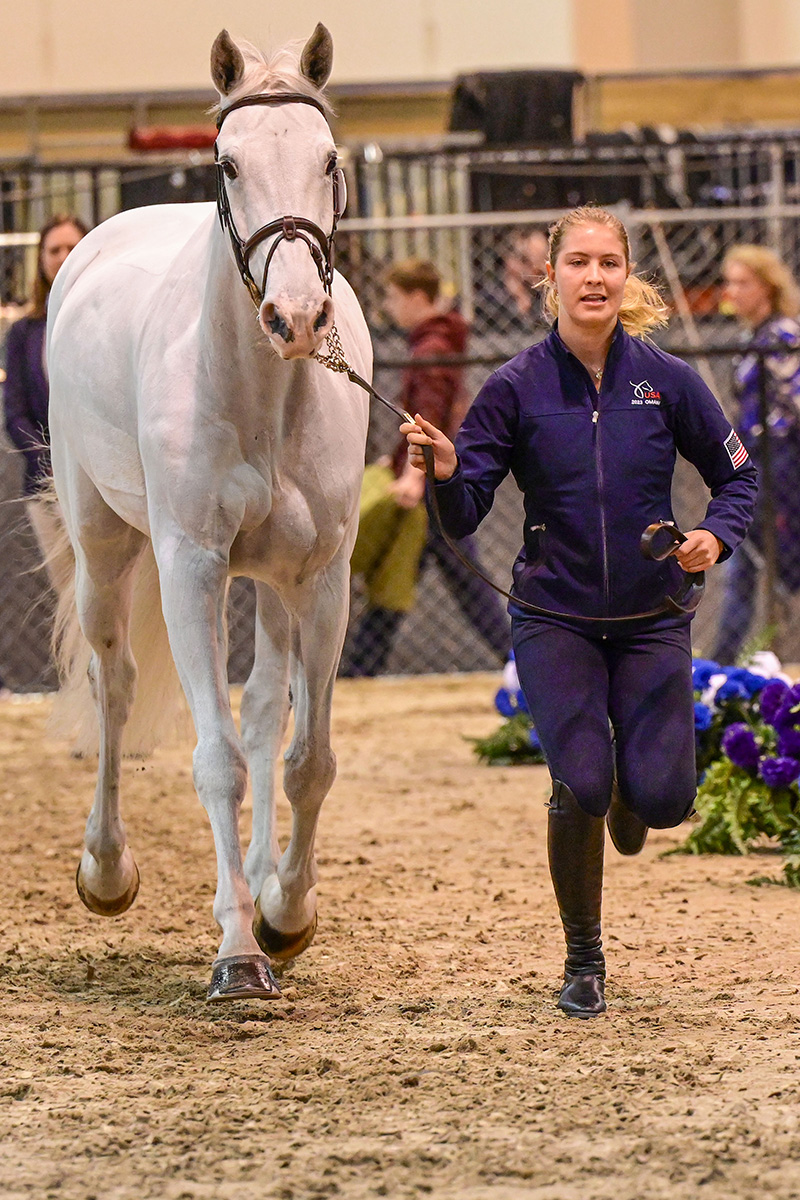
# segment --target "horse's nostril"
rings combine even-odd
[[[315,321],[313,326],[314,332],[317,332],[328,324],[328,312],[326,308],[323,308]]]
[[[270,331],[287,343],[294,341],[294,332],[290,330],[284,318],[277,313],[268,323]]]

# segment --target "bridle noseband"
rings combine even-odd
[[[303,240],[308,247],[326,293],[331,295],[333,276],[334,242],[337,227],[346,203],[346,188],[343,171],[338,166],[332,173],[333,197],[333,219],[330,235],[326,235],[317,224],[302,216],[287,215],[267,223],[245,240],[239,235],[234,222],[225,185],[224,164],[219,161],[218,147],[215,141],[214,151],[218,215],[222,229],[228,231],[237,268],[257,309],[261,306],[266,290],[267,273],[276,249],[281,241]],[[239,108],[257,105],[281,105],[289,103],[303,103],[313,106],[328,120],[324,107],[316,98],[298,93],[275,93],[248,96],[234,102],[219,113],[216,122],[218,132],[229,114]],[[248,266],[253,252],[263,241],[273,235],[277,235],[268,250],[260,289]]]

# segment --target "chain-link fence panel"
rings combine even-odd
[[[394,198],[388,216],[357,216],[341,223],[337,262],[359,296],[372,333],[376,359],[375,386],[390,399],[398,398],[408,357],[405,338],[382,309],[386,270],[399,259],[412,255],[431,258],[442,274],[446,303],[457,306],[469,321],[469,343],[462,363],[467,393],[474,395],[492,369],[548,331],[536,285],[543,275],[547,227],[561,210],[540,209],[503,213],[453,213],[452,208],[468,203],[468,167],[463,158],[457,162],[397,167],[394,178],[386,166],[387,195],[405,194],[405,209],[399,213]],[[720,312],[720,271],[727,250],[743,241],[778,247],[792,272],[800,275],[800,240],[795,185],[786,183],[778,203],[774,201],[774,164],[761,149],[758,154],[730,154],[702,184],[739,192],[749,206],[648,210],[621,205],[618,210],[631,233],[637,268],[657,279],[674,308],[672,323],[657,339],[666,348],[686,355],[712,386],[733,423],[739,416],[731,380],[743,337],[734,322]],[[509,631],[503,603],[470,585],[436,545],[428,545],[421,566],[417,603],[378,635],[389,642],[379,669],[392,672],[446,671],[495,668],[505,652]],[[0,654],[0,675],[19,689],[49,687],[53,678],[48,656],[49,594],[18,496],[20,470],[16,459],[4,446],[0,452],[0,484],[3,488],[4,622]],[[762,536],[749,546],[751,591],[757,598],[750,636],[777,624],[782,655],[800,661],[791,571],[787,576],[777,555],[793,553],[785,537],[772,551]],[[510,569],[522,540],[522,505],[513,481],[505,481],[471,548],[485,571],[505,588],[510,584]],[[230,591],[230,678],[245,679],[252,661],[255,602],[251,583],[235,579]],[[6,299],[27,293],[36,248],[19,235],[0,240],[0,274]],[[710,571],[707,596],[693,623],[697,651],[708,654],[715,644],[725,592],[725,572]],[[675,516],[685,528],[695,524],[705,509],[708,494],[693,468],[679,462],[674,488]],[[358,670],[358,635],[369,607],[363,579],[355,576],[343,671]],[[390,452],[397,443],[397,419],[378,405],[373,407],[366,461]],[[695,186],[703,171],[684,154],[681,186]],[[121,197],[119,176],[106,180],[108,197]],[[778,455],[771,487],[776,488],[787,457]],[[361,213],[373,206],[375,196],[362,186]],[[783,167],[789,160],[788,142],[781,150]]]

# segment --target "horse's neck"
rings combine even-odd
[[[254,420],[263,421],[266,404],[272,423],[282,427],[285,407],[290,393],[297,399],[295,381],[305,364],[283,362],[271,347],[258,323],[255,307],[247,289],[238,273],[227,237],[217,225],[211,233],[207,262],[206,282],[201,309],[197,343],[202,373],[211,383],[210,394],[216,415],[229,417],[238,425]]]

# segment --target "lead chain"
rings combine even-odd
[[[326,335],[326,343],[329,350],[328,354],[317,353],[315,357],[323,365],[334,372],[346,373],[352,370],[345,356],[338,330],[334,323],[331,329]]]

